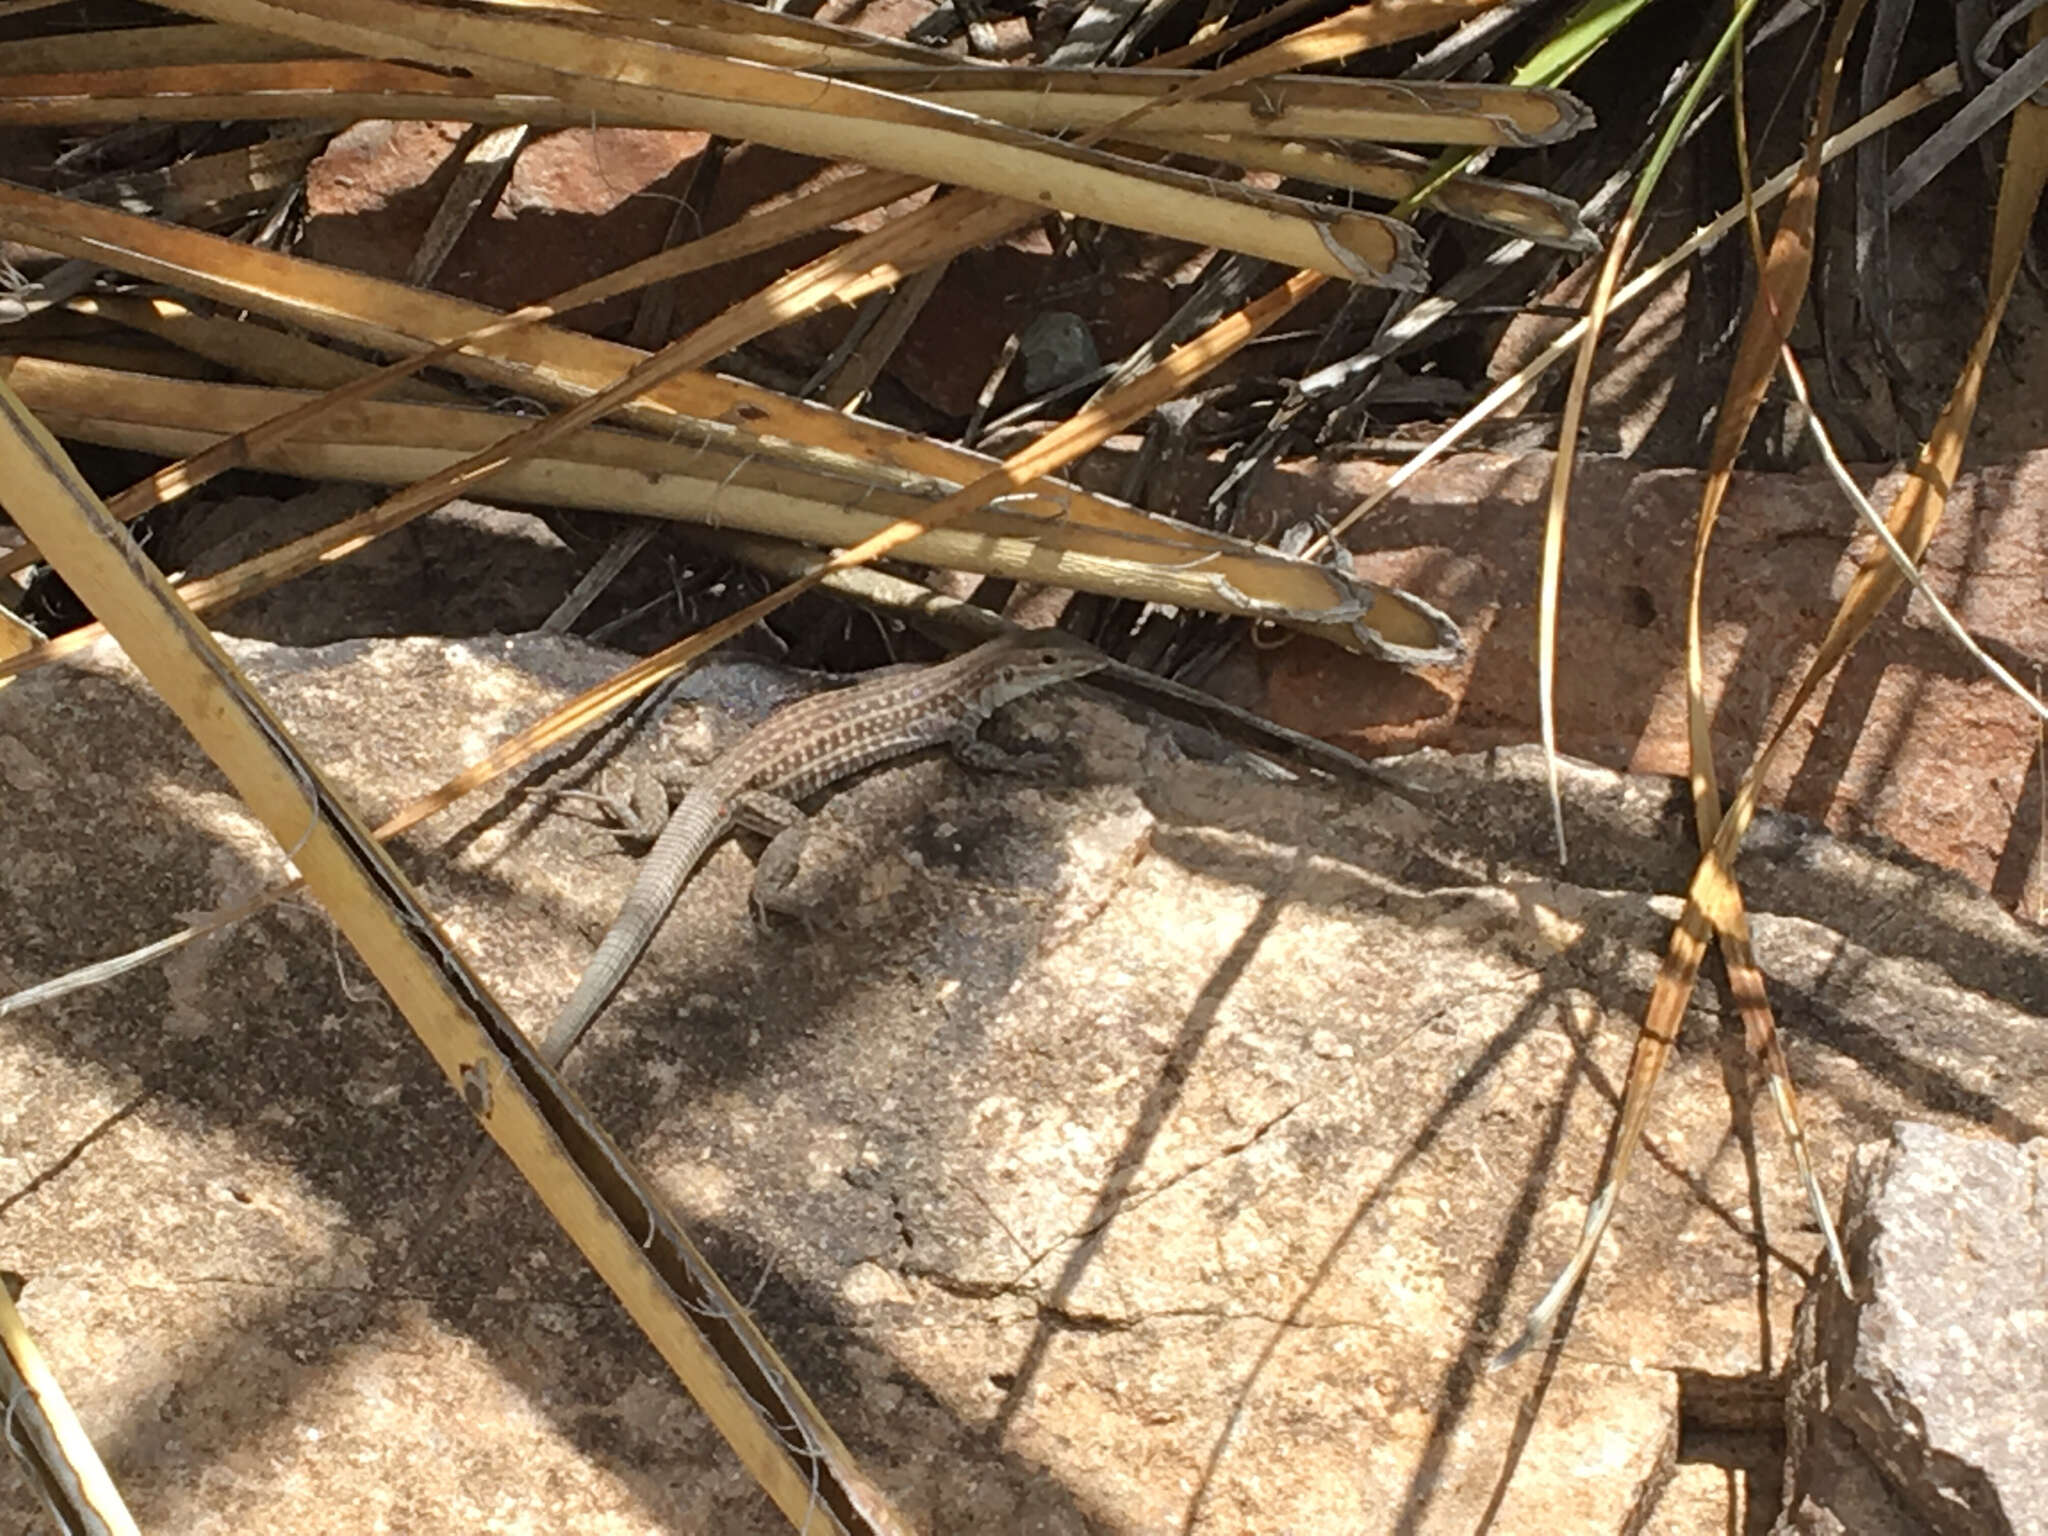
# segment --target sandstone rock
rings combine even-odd
[[[1901,1122],[1886,1142],[1859,1149],[1848,1186],[1844,1230],[1855,1300],[1828,1285],[1802,1305],[1792,1404],[1796,1426],[1788,1472],[1797,1490],[1787,1532],[1925,1530],[1944,1536],[2029,1536],[2048,1531],[2048,1197],[2048,1139],[2021,1146],[1964,1138],[1932,1126]]]
[[[1568,1251],[1605,1150],[1615,1093],[1689,858],[1681,787],[1576,767],[1566,777],[1575,866],[1551,863],[1540,766],[1530,753],[1412,757],[1397,766],[1429,800],[1263,780],[1186,756],[1156,727],[1072,691],[1024,701],[1007,729],[1063,754],[1061,775],[1024,785],[925,760],[882,772],[826,800],[802,880],[823,901],[819,936],[750,923],[742,849],[717,852],[568,1076],[655,1179],[870,1471],[920,1530],[1515,1533],[1727,1530],[1687,1467],[1689,1401],[1769,1392],[1818,1246],[1774,1126],[1753,1127],[1738,1038],[1703,989],[1587,1291],[1557,1348],[1509,1373],[1484,1370]],[[25,1313],[146,1527],[195,1531],[514,1525],[556,1529],[777,1531],[781,1521],[547,1219],[501,1168],[475,1188],[435,1254],[408,1265],[403,1245],[475,1134],[421,1050],[315,911],[290,905],[141,973],[0,1022],[0,1206]],[[1766,815],[1741,866],[1823,1177],[1835,1188],[1851,1148],[1904,1116],[2031,1137],[2048,1125],[2048,945],[1952,877]],[[0,994],[135,944],[275,878],[277,852],[115,653],[103,649],[0,694]],[[308,652],[235,641],[235,651],[309,751],[374,820],[617,662],[574,641],[354,641]],[[542,1022],[566,993],[634,871],[611,836],[515,786],[475,797],[401,852],[435,912],[516,1019]],[[701,750],[715,733],[684,710],[649,751]],[[594,749],[547,780],[574,784],[606,758]]]
[[[1763,798],[1849,835],[1876,833],[1960,873],[2033,921],[2048,915],[2048,874],[2040,858],[2043,796],[2038,721],[1962,652],[1918,599],[1894,602],[1793,731]],[[1461,753],[1536,739],[1535,604],[1550,456],[1470,453],[1431,466],[1347,537],[1362,574],[1418,594],[1456,618],[1470,650],[1464,665],[1417,675],[1304,640],[1264,654],[1263,674],[1239,677],[1238,701],[1371,756],[1429,745]],[[1558,734],[1564,752],[1620,771],[1685,773],[1684,606],[1701,475],[1585,456],[1576,473],[1559,631]],[[1711,553],[1704,616],[1704,660],[1720,775],[1730,785],[1748,766],[1823,632],[1866,538],[1823,473],[1735,475]],[[1977,639],[2029,686],[2048,668],[2048,627],[2038,595],[2048,581],[2037,511],[2048,491],[2048,454],[2031,453],[1963,473],[1926,564],[1929,577]],[[1251,503],[1266,521],[1244,531],[1267,538],[1302,520],[1339,518],[1387,479],[1387,465],[1300,460],[1260,479]],[[1181,484],[1158,487],[1161,510],[1197,508],[1215,469],[1197,462]],[[1082,479],[1114,492],[1129,466],[1129,455],[1101,455]],[[1863,482],[1882,508],[1899,478],[1871,470]]]
[[[507,310],[549,296],[660,249],[671,214],[671,199],[681,194],[707,138],[695,132],[607,127],[542,133],[517,157],[503,195],[470,224],[444,265],[435,286]],[[462,123],[364,121],[339,134],[308,171],[304,256],[380,276],[402,279],[457,169]],[[629,297],[576,315],[578,324],[594,327],[627,323],[636,301]]]

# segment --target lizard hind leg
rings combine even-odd
[[[552,800],[585,802],[599,807],[611,822],[610,830],[626,841],[652,845],[666,825],[671,807],[671,793],[657,776],[644,772],[633,775],[628,791],[622,794],[606,790],[552,789],[545,792]]]
[[[790,893],[801,867],[801,854],[809,833],[809,821],[794,803],[766,792],[750,791],[734,803],[734,819],[747,828],[770,838],[757,863],[748,906],[759,926],[767,927],[771,913],[800,921],[809,937],[816,938],[816,926],[808,905]]]

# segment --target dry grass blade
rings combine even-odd
[[[1211,78],[1132,70],[1031,90],[1011,73],[950,88],[929,69],[862,70],[859,81],[983,121],[1038,133],[1102,130],[1144,108],[1145,134],[1227,134],[1255,141],[1448,142],[1474,146],[1548,142],[1583,121],[1535,92],[1529,103],[1443,87],[1437,102],[1404,105],[1383,86],[1303,77],[1274,77],[1269,84],[1216,90],[1203,100],[1166,101]],[[100,67],[57,74],[9,75],[0,69],[0,125],[72,125],[126,118],[164,121],[295,120],[309,117],[462,120],[490,126],[671,126],[672,114],[596,109],[574,101],[374,60],[324,58],[197,66],[155,64],[116,70]],[[1310,206],[1163,171],[1148,180],[1293,214]],[[1116,166],[1137,175],[1140,162],[1124,160]]]
[[[1698,520],[1690,593],[1688,665],[1693,799],[1702,847],[1711,849],[1721,818],[1705,716],[1697,618],[1706,551],[1735,458],[1774,370],[1777,347],[1803,299],[1811,258],[1813,217],[1824,145],[1847,48],[1865,0],[1851,0],[1836,16],[1822,65],[1819,95],[1806,145],[1724,394]],[[1654,1092],[1678,1033],[1711,937],[1719,930],[1751,1046],[1770,1066],[1773,1096],[1811,1192],[1818,1183],[1804,1167],[1804,1140],[1797,1116],[1763,985],[1751,955],[1746,918],[1737,895],[1721,914],[1728,920],[1711,923],[1689,905],[1671,940],[1633,1053],[1607,1175],[1588,1208],[1579,1244],[1563,1271],[1531,1313],[1520,1336],[1492,1362],[1497,1369],[1511,1364],[1546,1335],[1560,1307],[1585,1274],[1609,1221],[1645,1126]],[[1602,293],[1589,308],[1589,332],[1574,380],[1576,397],[1589,381],[1591,330],[1605,309]],[[1832,1250],[1839,1250],[1824,1200],[1815,1205]],[[1554,603],[1553,547],[1546,542],[1547,599]],[[1553,527],[1562,517],[1553,480]],[[1610,262],[1601,286],[1609,288],[1615,263]],[[1566,438],[1577,423],[1568,405]]]
[[[1771,247],[1766,253],[1750,219],[1760,276],[1718,414],[1698,516],[1687,603],[1687,673],[1689,776],[1700,846],[1711,847],[1721,826],[1721,792],[1715,776],[1700,619],[1707,558],[1714,528],[1743,443],[1762,403],[1810,283],[1823,146],[1840,87],[1848,43],[1865,1],[1852,0],[1837,15],[1821,69],[1819,97],[1798,179],[1787,197]],[[1812,1163],[1764,979],[1755,962],[1748,921],[1737,890],[1731,892],[1734,921],[1719,926],[1719,938],[1750,1051],[1764,1066],[1774,1106],[1815,1219],[1842,1283],[1846,1285],[1846,1265],[1831,1210]],[[1746,145],[1738,119],[1738,153],[1746,188],[1749,181]]]
[[[0,1283],[0,1403],[4,1403],[5,1441],[30,1486],[36,1491],[60,1531],[99,1536],[137,1536],[137,1527],[112,1479],[14,1306],[13,1284]]]
[[[277,387],[329,391],[362,381],[379,372],[378,365],[304,337],[249,323],[246,319],[196,310],[167,297],[140,297],[118,294],[87,294],[71,300],[70,311],[163,340],[184,353],[215,363],[234,377]],[[378,395],[395,400],[447,404],[463,399],[461,392],[427,380],[393,377],[377,388]]]
[[[538,324],[521,330],[511,318],[454,299],[245,247],[108,210],[75,205],[28,189],[0,186],[0,226],[23,240],[83,255],[146,279],[172,282],[216,300],[387,352],[434,348],[445,365],[491,383],[555,401],[580,401],[645,358],[633,349]],[[926,477],[954,486],[987,472],[990,459],[717,376],[686,372],[657,385],[649,399],[623,408],[622,414],[668,439],[703,442],[840,477],[852,472],[883,486],[922,489]],[[1244,598],[1283,622],[1338,626],[1338,643],[1389,655],[1447,655],[1441,614],[1387,592],[1362,601],[1359,589],[1324,566],[1261,558],[1228,571]],[[1242,547],[1071,488],[1043,483],[1005,501],[1006,512],[1111,539],[1148,543],[1196,568]],[[674,269],[687,247],[578,288],[557,303],[582,302]],[[175,466],[155,479],[160,495],[190,475]],[[303,419],[257,428],[278,440],[305,425]],[[716,423],[745,420],[776,445]],[[706,238],[740,234],[745,224]],[[754,216],[774,220],[783,209]]]
[[[323,57],[197,65],[141,64],[119,69],[104,66],[52,74],[0,74],[0,126],[64,126],[119,121],[187,122],[296,120],[327,115],[337,119],[459,120],[489,126],[528,124],[545,128],[635,125],[633,114],[599,112],[528,92],[498,90],[487,82],[438,75],[412,66],[369,60]]]
[[[1004,232],[1016,218],[1009,205],[982,200],[954,199],[924,207],[785,276],[659,352],[644,358],[600,391],[547,418],[518,429],[356,515],[180,588],[180,595],[196,612],[215,610],[347,556],[485,482],[504,469],[599,418],[663,380],[698,367],[785,320],[838,298],[857,297],[887,286],[925,262],[942,259]],[[271,425],[281,436],[327,406],[323,399],[301,408],[285,426]],[[92,638],[87,628],[64,636],[64,644],[74,648]]]
[[[469,1100],[558,1221],[599,1271],[771,1498],[799,1527],[827,1512],[850,1531],[902,1530],[903,1526],[824,1423],[785,1366],[657,1200],[444,941],[407,881],[242,681],[233,664],[106,511],[48,433],[0,383],[0,471],[9,487],[9,511],[79,596],[102,617],[143,673],[298,866],[314,892],[454,1086]]]
[[[71,197],[134,208],[145,207],[156,217],[200,227],[215,227],[266,207],[301,178],[312,161],[333,137],[329,131],[291,134],[241,148],[184,159],[160,170],[107,173],[68,190]]]
[[[1495,1363],[1506,1364],[1538,1340],[1591,1261],[1647,1118],[1651,1095],[1668,1055],[1711,936],[1735,937],[1729,960],[1748,962],[1746,919],[1732,869],[1765,780],[1792,722],[1904,581],[1890,553],[1881,545],[1865,557],[1784,712],[1713,832],[1687,890],[1686,906],[1663,961],[1631,1066],[1610,1171],[1588,1212],[1580,1244],[1562,1274],[1532,1312],[1521,1337]],[[1966,443],[1987,359],[2023,262],[2027,234],[2048,178],[2048,108],[2029,102],[2014,113],[1992,235],[1988,304],[1967,359],[1942,413],[1885,520],[1898,543],[1917,563],[1937,528]],[[2036,11],[2030,29],[2035,43],[2048,36],[2048,12]]]
[[[1579,346],[1587,331],[1586,320],[1573,322],[1518,371],[1494,387],[1399,468],[1369,496],[1344,515],[1311,548],[1312,552],[1333,543],[1349,528],[1385,503],[1420,473],[1460,444],[1475,428],[1532,385]],[[1827,140],[1823,150],[1823,163],[1830,162],[1895,124],[1956,93],[1960,88],[1957,68],[1950,64],[1915,83],[1883,106]],[[1608,312],[1616,313],[1644,297],[1696,255],[1713,247],[1744,222],[1748,206],[1738,203],[1698,229],[1617,291]],[[1757,188],[1752,203],[1758,207],[1782,196],[1796,181],[1801,167],[1796,164],[1777,173]]]
[[[602,0],[602,9],[574,11],[552,6],[552,20],[604,36],[627,36],[689,50],[803,68],[823,68],[836,63],[852,65],[892,59],[930,63],[933,52],[926,47],[787,12],[776,12],[739,0]],[[496,4],[485,6],[511,14],[536,8],[519,4]]]
[[[2048,51],[2032,43],[2025,54],[1996,73],[1945,122],[1904,157],[1885,181],[1882,198],[1888,211],[1896,211],[1915,196],[1951,160],[1986,135],[2022,102],[2036,97],[2048,80]],[[2039,0],[2024,0],[2009,7],[1976,41],[1974,61],[1979,72],[1990,69],[1990,53],[2003,33],[2035,7]]]
[[[883,172],[862,172],[830,183],[810,194],[749,217],[732,226],[636,262],[548,299],[471,327],[380,370],[352,369],[324,400],[303,404],[258,425],[249,425],[201,453],[165,468],[110,502],[110,510],[124,521],[193,489],[229,467],[260,460],[265,448],[292,438],[314,420],[395,387],[425,367],[449,361],[461,350],[498,340],[572,310],[642,287],[755,253],[899,199],[920,189],[917,179]],[[143,301],[83,301],[81,308],[130,316],[130,322],[170,333],[172,328],[154,311],[139,314]],[[35,557],[32,544],[0,570],[17,569]],[[228,361],[221,348],[201,348],[202,354]],[[146,236],[157,227],[137,220],[136,234]],[[247,338],[249,328],[229,325]]]
[[[982,200],[954,199],[926,206],[797,270],[656,354],[646,358],[605,389],[548,418],[515,431],[354,516],[181,588],[181,594],[198,612],[217,609],[350,554],[480,484],[676,373],[700,366],[792,314],[804,313],[831,299],[875,290],[923,264],[977,245],[1007,227],[1014,217],[1009,205]],[[981,483],[1002,482],[998,494],[1022,488],[999,473]],[[83,629],[63,638],[67,648],[86,643],[90,632]]]
[[[782,320],[835,298],[850,302],[917,269],[1013,228],[1019,217],[999,202],[969,197],[926,208],[788,277],[652,358],[636,364],[623,379],[510,440],[507,453],[479,453],[335,529],[295,542],[189,591],[192,602],[214,604],[233,600],[342,554],[406,522],[504,467],[511,454],[532,451],[616,405],[630,401],[658,382],[737,345]],[[410,19],[423,26],[461,25],[460,18],[415,15],[415,8],[363,0],[353,14],[369,13],[388,26]],[[318,43],[362,43],[357,28],[302,22],[296,33]],[[1356,275],[1356,251],[1334,225],[1324,224],[1317,232],[1340,267]],[[219,8],[235,20],[275,23],[284,7],[227,1]],[[1165,98],[1185,101],[1219,92],[1221,82],[1198,78],[1178,84]],[[500,46],[532,47],[533,39],[524,33],[478,35],[473,29],[462,34],[474,43],[494,38]],[[1441,652],[1447,643],[1439,615],[1423,614],[1424,625],[1436,631],[1425,648]],[[1393,33],[1434,11],[1425,5],[1393,24]],[[1395,225],[1397,264],[1406,251],[1406,230]],[[1118,119],[1123,120],[1163,104],[1156,96]],[[1347,34],[1353,47],[1370,30],[1352,27]]]
[[[1315,23],[1213,71],[1211,77],[1226,82],[1241,82],[1352,56],[1356,53],[1412,37],[1448,29],[1498,6],[1501,0],[1370,0],[1323,21]],[[1264,13],[1157,57],[1154,67],[1179,68],[1220,52],[1255,32],[1266,31],[1313,5],[1314,0],[1284,0]]]
[[[940,99],[923,109],[937,121],[905,130],[927,140],[968,139],[953,156],[916,156],[834,131],[836,120],[813,112],[804,134],[753,125],[762,141],[829,158],[846,156],[956,184],[977,184],[1046,207],[1062,207],[1203,244],[1231,246],[1294,264],[1312,264],[1351,281],[1413,287],[1422,281],[1402,226],[1374,213],[1353,213],[1069,145],[1001,125],[1000,118],[1060,117],[1037,110],[1032,97],[1013,89],[996,92],[999,114],[973,118]],[[733,128],[722,116],[594,104],[532,90],[499,90],[484,80],[443,76],[373,59],[289,59],[282,61],[3,78],[0,82],[0,125],[61,125],[127,117],[141,121],[363,117],[468,121],[490,125],[691,127],[700,119]],[[1499,142],[1493,117],[1398,115],[1343,105],[1318,108],[1307,99],[1287,122],[1290,133],[1414,136],[1420,123],[1441,123],[1443,136]],[[973,174],[970,166],[994,153],[966,129],[1062,148],[1064,167],[1017,162],[1013,174]],[[1208,131],[1254,132],[1258,105],[1249,100],[1183,110]],[[1075,127],[1103,124],[1156,96],[1133,101],[1086,99],[1091,111],[1072,111]],[[846,83],[842,88],[893,101],[881,92]],[[1322,250],[1326,235],[1342,254]]]
[[[1897,544],[1915,564],[1921,560],[1938,527],[1963,453],[1987,361],[2024,260],[2027,232],[2048,180],[2048,108],[2030,102],[2014,113],[1994,224],[1988,304],[1970,352],[1951,395],[1884,521]],[[1727,874],[1760,794],[1760,788],[1793,720],[1905,581],[1889,550],[1880,544],[1866,555],[1784,713],[1734,797],[1710,855],[1694,878],[1693,895],[1718,918],[1723,914]],[[2048,33],[2048,13],[2035,13],[2036,32]]]
[[[1122,159],[848,82],[691,53],[633,38],[596,35],[571,26],[501,15],[481,16],[394,0],[357,0],[344,11],[264,0],[188,0],[177,9],[374,57],[428,57],[503,89],[550,96],[596,119],[701,130],[798,152],[916,173],[929,179],[1205,245],[1223,246],[1356,281],[1412,286],[1422,281],[1405,226],[1380,216],[1344,212]]]
[[[555,11],[552,20],[589,31],[630,36],[705,53],[804,68],[896,61],[930,63],[931,50],[840,26],[744,4],[644,7],[636,18],[629,0],[608,0],[608,13]],[[143,67],[241,64],[342,56],[292,37],[231,25],[199,23],[173,26],[133,27],[56,35],[0,44],[0,75],[50,75]],[[408,65],[413,74],[431,73]]]
[[[201,24],[87,30],[0,43],[0,76],[25,76],[146,67],[252,63],[329,56],[329,51],[308,46],[296,40],[244,28]]]
[[[606,0],[603,13],[554,10],[551,20],[597,34],[630,37],[704,53],[812,69],[861,68],[885,59],[923,66],[954,62],[922,46],[894,41],[854,29],[728,0]],[[1225,86],[1345,58],[1357,53],[1450,28],[1497,7],[1502,0],[1373,0],[1277,41],[1205,77]],[[179,28],[168,52],[140,42],[137,32],[113,34],[127,46],[114,56],[81,38],[54,38],[0,48],[0,73],[54,72],[139,63],[249,62],[298,56],[304,45],[263,32],[223,25]],[[1256,31],[1269,31],[1310,6],[1305,0],[1287,0],[1260,15],[1198,43],[1166,53],[1138,73],[1181,68],[1224,49]],[[532,8],[512,4],[499,8],[510,14]],[[991,68],[984,72],[997,77],[1007,70]]]
[[[293,438],[311,423],[408,380],[418,370],[446,360],[465,347],[500,338],[559,314],[639,287],[775,246],[788,238],[891,202],[919,187],[914,178],[865,171],[830,184],[810,196],[754,216],[724,230],[648,258],[547,300],[469,329],[444,342],[376,371],[349,370],[351,377],[324,399],[303,403],[260,423],[253,423],[166,468],[113,499],[109,510],[124,521],[194,488],[227,469],[243,464],[264,462],[268,450]],[[267,336],[271,349],[294,346],[292,339],[227,324],[240,338],[237,351]],[[32,542],[0,562],[0,574],[23,567],[38,557]],[[16,669],[37,664],[32,653],[16,658]],[[63,642],[74,649],[94,636],[80,635]],[[156,325],[139,314],[131,316],[138,323]],[[143,301],[125,301],[131,313]],[[43,661],[68,652],[50,651]]]
[[[1546,512],[1539,591],[1538,654],[1539,718],[1559,864],[1568,861],[1558,776],[1554,697],[1556,677],[1557,619],[1566,523],[1578,438],[1602,329],[1613,300],[1623,263],[1633,243],[1635,231],[1682,129],[1690,120],[1710,80],[1725,61],[1755,0],[1739,0],[1713,51],[1661,133],[1656,149],[1639,178],[1629,205],[1611,237],[1586,308],[1585,324],[1562,414]],[[1825,119],[1813,137],[1816,143],[1824,134]]]
[[[1502,87],[1390,83],[1274,73],[1181,72],[1136,68],[1111,71],[1011,68],[995,73],[983,68],[887,66],[839,72],[837,77],[1040,133],[1128,126],[1133,130],[1269,138],[1519,147],[1557,142],[1586,125],[1584,109],[1563,93]]]
[[[1395,202],[1426,192],[1425,203],[1445,215],[1516,237],[1571,250],[1598,248],[1571,201],[1539,188],[1461,173],[1446,180],[1435,176],[1427,160],[1368,145],[1303,144],[1265,139],[1159,132],[1143,127],[1120,131],[1120,136],[1142,145],[1356,191]]]
[[[1978,643],[1951,608],[1927,582],[1914,559],[1896,539],[1882,517],[1859,488],[1837,452],[1807,390],[1801,368],[1788,345],[1780,351],[1780,364],[1806,416],[1808,431],[1832,479],[1884,549],[1905,583],[1924,601],[1958,645],[1988,674],[2003,685],[2021,704],[2044,722],[2048,722],[2048,705]]]
[[[402,487],[503,442],[506,418],[474,407],[363,404],[305,419],[311,400],[264,389],[123,373],[24,356],[8,372],[12,386],[49,426],[67,438],[199,461],[226,430],[244,445],[240,462],[309,479],[347,479]],[[671,442],[588,426],[500,471],[493,488],[501,499],[638,515],[753,532],[826,547],[856,542],[894,520],[914,520],[937,492],[920,495],[775,462],[746,451]],[[918,563],[1015,579],[1056,578],[1075,589],[1256,619],[1277,617],[1271,606],[1246,595],[1272,586],[1276,573],[1304,582],[1331,611],[1370,585],[1353,581],[1340,591],[1314,565],[1295,572],[1290,556],[1161,519],[1139,532],[1034,516],[999,505],[974,509],[952,527],[928,530],[902,551]],[[1356,644],[1348,623],[1317,623],[1298,611],[1284,616],[1292,626],[1341,644]],[[87,643],[61,635],[41,654],[11,664],[24,671]],[[292,436],[279,436],[273,426],[300,417]]]

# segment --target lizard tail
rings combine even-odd
[[[537,1051],[550,1066],[559,1066],[628,976],[669,911],[688,876],[716,836],[723,820],[714,806],[690,804],[687,799],[670,819],[645,861],[617,917],[584,972],[578,986],[536,1043]]]

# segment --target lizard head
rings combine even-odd
[[[1107,665],[1107,658],[1088,643],[1055,628],[1022,632],[1000,642],[983,699],[991,710],[1016,697],[1067,680],[1087,675]]]

